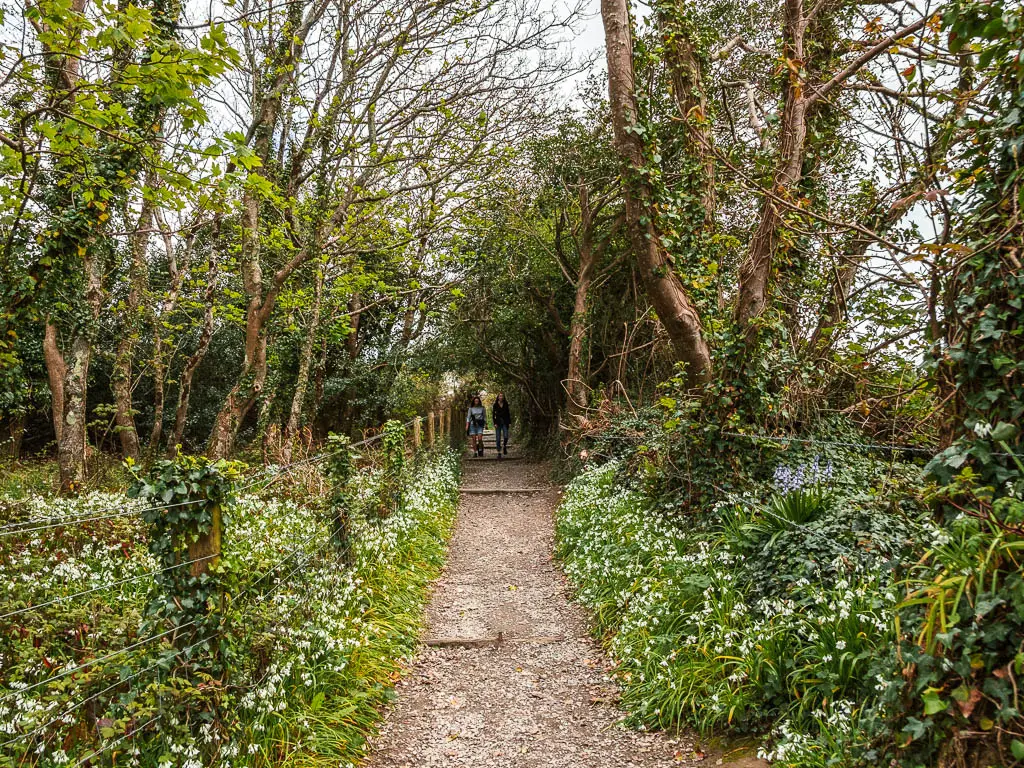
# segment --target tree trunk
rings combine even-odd
[[[24,435],[26,417],[24,411],[11,417],[8,427],[9,437],[7,448],[7,454],[10,459],[15,462],[20,459],[22,442]]]
[[[61,492],[70,493],[78,491],[86,480],[86,454],[87,382],[92,350],[90,340],[81,332],[74,339],[67,360],[66,373],[64,379],[64,406],[61,438],[58,443],[58,458]]]
[[[262,446],[265,463],[282,463],[282,432],[280,422],[274,410],[281,381],[280,373],[276,369],[269,374],[264,388],[258,401],[258,407],[256,423],[256,438]],[[273,342],[271,338],[268,342],[268,347],[272,347]]]
[[[203,326],[197,348],[184,367],[179,377],[179,389],[174,428],[168,444],[168,455],[172,456],[182,441],[187,419],[192,381],[195,373],[208,351],[214,330],[214,301],[216,286],[217,263],[212,251],[208,262],[207,283],[205,297],[205,308]]]
[[[134,348],[139,338],[141,322],[139,316],[143,309],[148,281],[148,265],[146,260],[149,237],[149,230],[153,220],[153,203],[144,196],[136,232],[132,239],[132,261],[129,274],[130,289],[120,328],[120,334],[111,379],[115,403],[114,421],[120,441],[123,457],[137,461],[140,456],[140,444],[133,413],[132,388]],[[153,186],[151,178],[148,185]]]
[[[774,198],[786,198],[800,178],[806,144],[808,97],[800,72],[805,65],[804,54],[804,35],[807,23],[803,11],[803,0],[786,0],[784,14],[783,58],[789,71],[784,90],[784,107],[780,132],[780,146],[770,192],[763,199],[757,228],[751,240],[747,255],[740,267],[738,294],[735,313],[737,323],[746,330],[767,306],[773,259],[781,243],[780,230],[783,223],[783,208]]]
[[[596,258],[593,243],[593,219],[590,205],[589,190],[581,178],[578,188],[581,215],[579,255],[579,267],[575,290],[574,306],[570,324],[570,341],[568,354],[567,377],[568,411],[571,415],[582,413],[587,403],[587,383],[583,379],[581,360],[587,332],[589,290],[593,281]]]
[[[267,377],[267,325],[282,286],[294,269],[308,259],[313,251],[306,249],[275,274],[265,292],[261,265],[260,230],[260,206],[258,192],[247,187],[243,194],[241,225],[241,269],[244,289],[247,296],[245,353],[240,375],[217,416],[209,439],[208,454],[213,458],[225,458],[232,452],[236,436],[243,420],[260,395]],[[255,177],[265,173],[270,164],[273,134],[280,120],[283,100],[293,85],[303,54],[306,38],[313,26],[325,13],[329,3],[324,0],[311,7],[304,19],[302,3],[290,5],[277,54],[268,69],[273,78],[267,90],[260,94],[258,109],[250,133],[254,155],[262,161],[262,169],[251,172]]]
[[[319,329],[324,277],[322,270],[318,270],[315,286],[314,301],[311,319],[307,327],[307,332],[300,354],[299,367],[288,419],[284,430],[282,452],[283,464],[291,463],[293,444],[300,426],[303,406],[308,385],[315,344]]]
[[[843,322],[847,315],[847,303],[861,263],[866,259],[866,253],[871,243],[866,237],[858,235],[852,239],[850,251],[843,262],[835,269],[824,304],[818,318],[817,323],[808,343],[808,351],[814,354],[824,351],[832,342],[837,327]]]
[[[324,387],[327,367],[328,347],[326,335],[321,341],[317,364],[313,378],[313,418],[318,418],[324,395]]]
[[[92,341],[89,328],[77,328],[68,354],[63,357],[66,364],[63,380],[63,420],[58,448],[58,461],[60,473],[60,488],[63,493],[75,492],[81,488],[86,480],[87,406],[88,377],[92,351]],[[90,247],[83,258],[87,282],[84,298],[89,311],[91,323],[94,327],[98,321],[102,305],[102,266],[98,255]]]
[[[164,352],[162,336],[158,329],[154,329],[153,390],[153,422],[147,444],[147,453],[151,458],[159,451],[159,447],[162,437],[166,403],[166,378],[167,366],[163,356]]]
[[[642,170],[645,162],[643,138],[635,132],[638,116],[633,67],[632,34],[627,0],[602,0],[601,7],[605,32],[609,88],[615,147],[623,166],[623,189],[629,238],[647,293],[672,343],[677,356],[685,365],[688,384],[692,387],[705,383],[710,376],[711,362],[699,315],[670,263],[656,224],[657,214],[651,187]]]
[[[350,329],[345,341],[348,357],[351,362],[358,358],[359,351],[359,329],[362,311],[362,304],[360,294],[355,294],[350,299],[347,306],[349,317]]]
[[[154,418],[148,442],[148,453],[153,456],[158,452],[162,437],[166,398],[166,378],[168,362],[165,357],[164,338],[160,330],[163,318],[168,317],[175,309],[179,295],[183,271],[187,271],[187,265],[179,266],[175,247],[171,233],[159,211],[154,211],[154,216],[160,228],[168,263],[170,278],[168,291],[154,320],[154,343],[153,358],[154,398],[153,402]],[[194,238],[194,232],[189,238],[185,252],[187,261]],[[212,310],[212,296],[208,293],[208,309]],[[212,314],[209,322],[212,330]]]
[[[44,359],[51,393],[51,411],[56,443],[60,445],[63,429],[64,403],[64,382],[66,375],[66,364],[58,344],[56,326],[47,321],[45,327],[43,346]]]
[[[242,371],[216,418],[210,437],[207,453],[212,458],[227,458],[233,450],[235,439],[242,422],[262,391],[267,375],[267,342],[265,321],[262,270],[260,262],[259,204],[255,192],[247,191],[243,196],[241,267],[244,288],[247,296],[245,344]]]
[[[347,308],[349,314],[350,328],[345,340],[345,344],[348,358],[347,365],[349,376],[351,376],[355,361],[357,360],[360,353],[359,332],[363,307],[360,294],[354,294],[349,300]],[[341,416],[342,425],[341,430],[346,433],[350,433],[354,425],[354,408],[353,399],[355,392],[355,385],[350,385],[346,390],[344,403]]]

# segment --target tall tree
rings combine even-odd
[[[706,382],[711,374],[711,357],[699,314],[673,267],[657,224],[659,218],[650,178],[652,159],[645,141],[647,127],[640,122],[634,79],[632,24],[627,0],[602,0],[601,9],[605,33],[609,98],[616,149],[622,162],[622,185],[625,202],[626,226],[644,285],[661,322],[665,327],[678,357],[686,365],[686,376],[692,387]]]

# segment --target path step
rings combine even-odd
[[[461,488],[460,492],[466,494],[514,494],[537,493],[556,491],[562,490],[557,486],[550,486],[546,487],[507,488]]]
[[[478,638],[464,638],[458,637],[440,638],[429,638],[423,641],[423,644],[429,647],[444,648],[474,648],[497,647],[504,643],[520,643],[540,645],[563,642],[567,639],[564,635],[528,636],[506,638],[500,631],[496,636],[489,636]]]

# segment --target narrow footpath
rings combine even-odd
[[[447,566],[429,605],[425,644],[411,671],[398,686],[398,701],[388,716],[368,763],[371,768],[427,768],[431,766],[546,768],[643,768],[696,765],[692,740],[629,730],[620,725],[616,686],[607,679],[607,660],[588,635],[583,611],[568,599],[564,578],[552,559],[553,515],[560,493],[551,486],[546,465],[517,460],[496,460],[492,449],[486,459],[466,459],[459,516]]]

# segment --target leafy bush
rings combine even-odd
[[[1008,494],[994,499],[991,488],[976,488],[976,477],[968,470],[952,485],[943,489],[940,499],[968,511],[957,514],[911,577],[912,591],[899,613],[908,637],[903,647],[904,675],[909,679],[910,691],[899,718],[901,747],[919,764],[936,761],[944,765],[960,765],[972,754],[995,766],[1024,762],[1024,718],[1018,680],[1024,671],[1024,502],[1024,481],[1003,490]]]
[[[661,494],[628,487],[625,459],[586,469],[569,487],[557,514],[557,551],[582,603],[592,610],[597,628],[614,656],[626,706],[634,723],[667,728],[687,721],[706,731],[727,726],[759,733],[771,730],[763,755],[792,766],[875,764],[891,719],[888,699],[899,693],[891,672],[898,668],[895,614],[900,598],[899,569],[914,564],[937,531],[921,504],[892,502],[894,483],[909,485],[920,471],[851,453],[832,457],[832,471],[827,458],[816,461],[800,449],[775,453],[775,467],[741,476],[746,490],[722,494],[712,509],[679,515]]]

